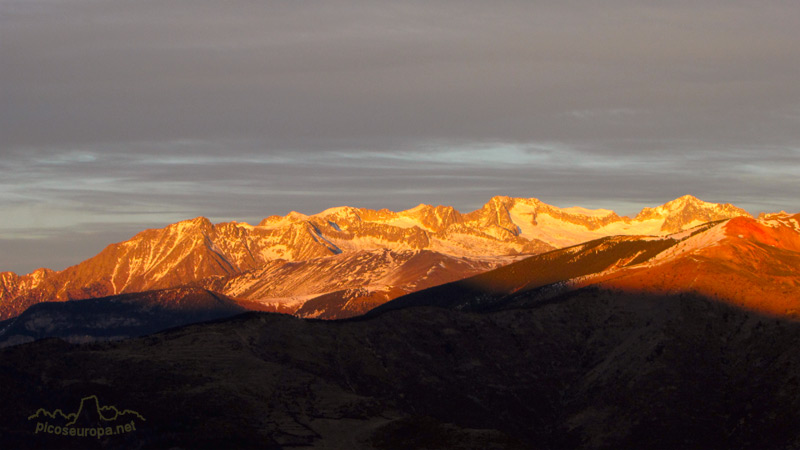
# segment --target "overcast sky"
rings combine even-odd
[[[800,209],[800,2],[716,0],[674,1],[444,1],[70,0],[0,0],[0,269],[26,273],[39,266],[61,269],[91,256],[111,242],[125,240],[138,231],[201,215],[217,221],[249,221],[294,210],[309,214],[340,205],[402,210],[423,203],[452,205],[463,211],[475,210],[494,195],[534,197],[555,205],[614,209],[627,215],[689,193],[708,201],[733,203],[753,212]]]

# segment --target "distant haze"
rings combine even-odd
[[[689,193],[707,201],[733,203],[753,213],[782,210],[800,211],[800,2],[713,0],[656,2],[609,1],[446,1],[362,2],[358,1],[60,0],[0,0],[0,271],[28,272],[39,266],[60,269],[90,257],[111,242],[124,240],[142,229],[202,215],[214,220],[255,221],[294,210],[310,214],[338,205],[401,210],[423,203],[452,205],[463,211],[475,210],[494,195],[534,197],[555,205],[613,209],[627,215]]]

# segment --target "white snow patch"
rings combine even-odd
[[[341,206],[339,207],[335,207],[329,208],[319,213],[313,215],[312,217],[321,217],[321,218],[332,215],[340,215],[341,213],[345,213],[345,215],[349,215],[352,208],[345,206]]]
[[[594,217],[605,217],[610,215],[615,212],[610,210],[604,209],[589,209],[577,206],[573,207],[565,208],[560,208],[561,211],[572,215],[578,215]]]
[[[409,217],[398,217],[387,220],[381,221],[373,221],[375,222],[393,226],[406,229],[416,227],[426,229],[428,228],[423,226],[420,222]]]
[[[726,227],[728,222],[726,221],[688,238],[667,249],[641,265],[646,266],[653,266],[667,261],[676,259],[678,257],[696,252],[702,249],[717,245],[721,241],[726,237]]]
[[[603,237],[619,235],[656,236],[665,234],[660,230],[664,219],[654,219],[635,221],[628,223],[621,220],[593,230],[583,225],[563,221],[553,217],[545,212],[540,213],[535,216],[536,224],[532,223],[535,212],[535,206],[517,203],[509,211],[511,219],[519,229],[522,237],[529,239],[539,239],[557,248],[561,248]],[[583,214],[589,216],[603,216],[608,210],[585,210],[593,214]],[[561,211],[573,210],[578,211],[573,208],[567,208]]]

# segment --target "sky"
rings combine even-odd
[[[553,205],[611,209],[629,215],[689,193],[707,201],[733,203],[755,214],[764,211],[800,211],[800,2],[719,0],[490,1],[446,0],[365,1],[145,0],[0,0],[0,269],[25,273],[41,266],[59,270],[94,255],[110,243],[125,240],[140,230],[198,216],[257,223],[261,218],[294,210],[309,214],[340,205],[401,210],[423,203],[451,205],[462,211],[476,210],[493,196],[535,197]]]

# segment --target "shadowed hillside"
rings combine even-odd
[[[127,294],[103,298],[62,302],[40,303],[29,308],[20,316],[0,322],[0,346],[12,345],[49,337],[58,337],[71,342],[91,342],[97,340],[115,340],[151,334],[168,328],[232,316],[247,311],[246,307],[223,295],[200,289],[179,288],[174,289]]]
[[[124,342],[75,346],[50,340],[0,350],[0,382],[4,387],[0,404],[0,442],[5,448],[60,447],[86,448],[87,443],[60,437],[35,435],[25,417],[44,405],[70,405],[90,394],[137,411],[148,421],[134,433],[90,441],[88,445],[109,448],[307,448],[609,448],[782,448],[800,445],[800,391],[797,383],[800,355],[793,349],[800,336],[798,323],[769,318],[694,296],[648,296],[583,289],[535,305],[487,313],[470,313],[438,308],[412,308],[390,311],[373,318],[334,322],[302,320],[283,315],[251,313],[210,324],[202,324]]]

